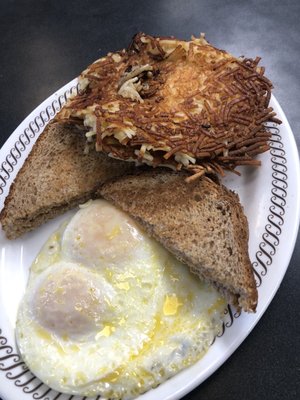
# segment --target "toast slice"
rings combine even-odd
[[[248,311],[255,311],[258,297],[254,276],[248,253],[248,223],[237,195],[219,183],[207,177],[203,177],[197,181],[186,183],[181,173],[165,170],[152,170],[118,178],[104,184],[98,194],[110,201],[130,215],[143,226],[147,233],[151,235],[180,260],[189,266],[190,270],[203,280],[211,284],[224,294],[229,303]]]
[[[110,179],[132,171],[134,167],[132,164],[112,159],[100,152],[96,152],[94,148],[85,154],[86,139],[79,130],[74,127],[67,127],[52,121],[38,139],[12,185],[10,191],[0,215],[0,221],[7,238],[13,239],[35,228],[50,219],[70,209],[92,197],[99,185]]]

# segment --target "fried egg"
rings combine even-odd
[[[199,360],[207,350],[221,326],[225,302],[217,291],[202,282],[189,272],[188,268],[177,260],[159,244],[148,236],[130,217],[104,200],[94,200],[83,205],[75,215],[61,226],[47,241],[31,267],[26,293],[19,307],[16,326],[16,338],[21,355],[31,371],[53,390],[74,395],[93,396],[101,395],[103,399],[131,399],[158,385],[170,377]]]

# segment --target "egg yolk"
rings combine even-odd
[[[89,267],[98,268],[102,266],[113,265],[119,265],[124,259],[125,253],[127,260],[134,259],[134,253],[138,249],[138,245],[143,241],[143,237],[136,228],[133,221],[129,221],[127,216],[121,211],[114,208],[108,203],[102,200],[96,201],[79,211],[73,218],[67,227],[63,235],[62,242],[62,254],[63,258],[73,262],[84,264]]]
[[[54,271],[46,276],[36,290],[33,301],[33,312],[37,321],[42,326],[60,337],[76,337],[101,331],[104,325],[106,312],[111,317],[113,314],[113,310],[106,310],[110,305],[110,301],[103,295],[103,289],[109,296],[109,290],[101,285],[96,286],[94,277],[89,275],[86,271],[81,271],[79,267],[69,263],[67,269],[63,263],[58,263],[57,267]]]

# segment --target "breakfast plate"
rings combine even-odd
[[[255,314],[238,313],[228,305],[222,330],[205,356],[194,365],[184,370],[152,390],[140,396],[139,400],[174,400],[179,399],[196,387],[215,371],[237,348],[251,331],[264,313],[275,294],[286,272],[295,244],[299,223],[300,183],[298,154],[293,134],[286,118],[277,100],[272,95],[271,104],[282,124],[268,126],[272,133],[270,151],[259,156],[263,166],[258,168],[240,167],[241,177],[230,173],[222,180],[224,184],[238,193],[248,219],[250,235],[249,250],[259,294],[258,308]],[[0,231],[1,256],[0,267],[0,396],[5,400],[21,400],[38,399],[47,400],[66,399],[83,400],[87,397],[66,395],[49,388],[30,372],[18,353],[15,341],[15,324],[17,309],[25,290],[30,266],[43,244],[49,236],[67,216],[72,215],[74,211],[69,212],[48,222],[38,229],[14,241],[10,241],[5,238],[4,233]],[[1,149],[0,160],[0,210],[2,208],[12,182],[31,150],[34,143],[46,125],[61,108],[69,96],[77,91],[77,80],[75,79],[52,95],[39,106],[20,124]]]

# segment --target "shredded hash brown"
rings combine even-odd
[[[81,93],[69,100],[57,118],[63,122],[81,124],[85,127],[88,141],[96,144],[96,150],[102,151],[115,158],[156,166],[164,165],[178,170],[182,168],[189,170],[192,175],[187,179],[192,180],[207,172],[214,172],[223,175],[225,170],[234,171],[238,165],[261,165],[255,156],[269,149],[268,141],[271,135],[265,125],[268,122],[280,123],[269,104],[271,95],[272,84],[264,75],[264,67],[258,66],[260,59],[237,58],[210,45],[203,36],[186,41],[178,40],[172,37],[154,37],[141,33],[135,35],[128,49],[109,54],[90,65],[79,77]]]

